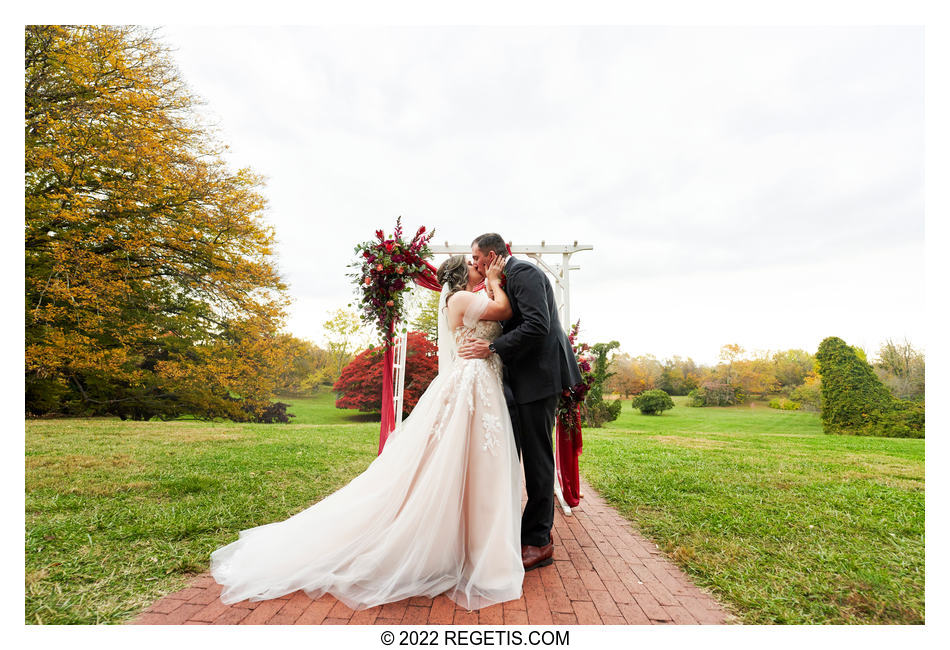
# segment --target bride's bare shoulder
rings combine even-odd
[[[476,297],[475,293],[465,290],[460,290],[448,297],[446,304],[449,305],[460,305],[458,306],[466,305]]]

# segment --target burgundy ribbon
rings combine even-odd
[[[579,503],[580,495],[578,457],[582,450],[582,444],[579,405],[575,405],[566,422],[558,417],[556,426],[557,448],[558,476],[564,501],[570,507],[576,507]]]

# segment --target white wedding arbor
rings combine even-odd
[[[508,242],[512,255],[525,255],[545,272],[552,281],[554,286],[559,318],[566,332],[569,332],[572,322],[570,316],[570,270],[580,270],[580,266],[571,266],[571,256],[579,251],[593,250],[593,246],[579,244],[576,240],[570,245],[548,244],[543,239],[540,245],[515,245]],[[434,254],[458,254],[471,255],[471,245],[450,245],[446,241],[444,245],[429,245]],[[545,254],[560,257],[560,261],[548,261],[544,259]]]
[[[527,257],[543,270],[552,283],[560,321],[566,332],[569,332],[572,325],[571,315],[570,272],[581,268],[571,264],[571,258],[575,253],[593,249],[592,245],[579,244],[577,240],[570,244],[549,244],[543,239],[539,245],[522,245],[508,244],[512,255],[522,255]],[[395,427],[402,423],[402,416],[405,381],[406,346],[407,335],[405,331],[396,335],[394,350],[393,380]],[[462,245],[450,244],[446,241],[443,245],[429,245],[430,250],[436,255],[471,255],[471,245]],[[564,500],[558,481],[555,481],[555,491],[560,504],[565,514],[570,514],[571,510]],[[554,256],[554,259],[545,259],[545,256]]]

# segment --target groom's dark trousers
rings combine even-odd
[[[554,484],[553,429],[557,402],[562,390],[580,382],[581,377],[572,349],[559,321],[552,286],[543,272],[531,263],[509,257],[504,270],[506,282],[505,287],[513,312],[512,318],[503,322],[503,333],[492,342],[505,367],[505,394],[515,434],[516,444],[523,461],[528,500],[522,516],[521,541],[523,545],[543,546],[549,543],[554,511]]]
[[[521,405],[509,402],[508,407],[512,420],[518,453],[526,468],[531,467],[533,471],[525,470],[525,487],[528,498],[522,517],[521,541],[523,545],[543,546],[548,543],[554,515],[554,495],[553,488],[555,472],[552,438],[558,395]]]

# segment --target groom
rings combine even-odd
[[[496,257],[504,259],[503,286],[508,296],[513,313],[510,319],[502,323],[503,334],[490,343],[482,339],[469,338],[459,350],[459,356],[466,358],[486,358],[493,353],[499,355],[504,365],[504,388],[519,453],[523,460],[527,501],[523,514],[521,527],[522,561],[526,571],[551,564],[553,560],[553,541],[550,533],[553,525],[555,472],[552,436],[558,399],[563,389],[580,383],[581,376],[569,341],[559,321],[552,286],[542,271],[533,264],[510,257],[503,238],[495,232],[478,236],[472,243],[473,263],[483,276]]]

